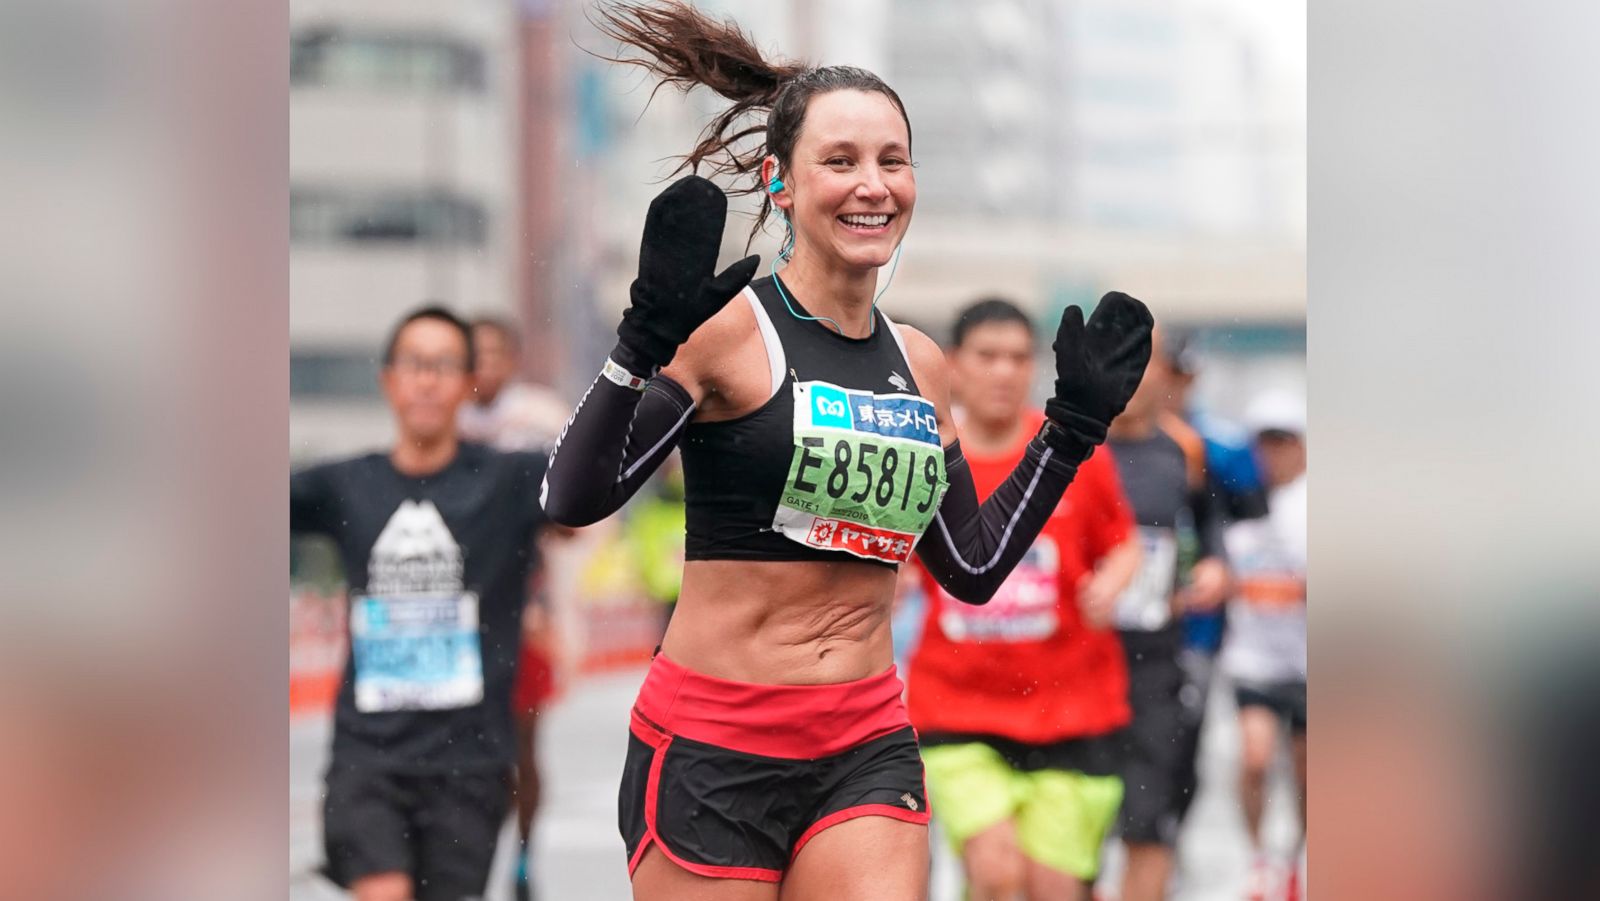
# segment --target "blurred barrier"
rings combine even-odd
[[[312,587],[299,587],[291,593],[290,609],[289,676],[289,706],[291,715],[331,710],[336,698],[347,649],[346,610],[343,591],[326,593]]]

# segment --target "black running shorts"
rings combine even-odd
[[[1237,681],[1235,687],[1235,698],[1240,709],[1253,706],[1269,708],[1286,722],[1295,736],[1304,735],[1307,730],[1307,685],[1306,681],[1262,682]]]
[[[1133,717],[1131,724],[1118,734],[1125,796],[1117,827],[1126,842],[1174,846],[1182,820],[1195,795],[1194,755],[1204,707],[1194,703],[1187,673],[1178,661],[1177,632],[1157,633],[1122,633],[1128,658],[1129,694]]]
[[[322,871],[335,883],[347,889],[362,877],[397,871],[410,874],[416,901],[458,901],[483,895],[499,834],[510,805],[510,788],[506,772],[483,771],[444,775],[409,775],[335,763],[327,773],[323,823],[326,860]]]
[[[900,682],[892,670],[859,682],[814,686],[768,686],[729,682],[693,673],[657,654],[632,716],[628,752],[619,800],[619,824],[632,873],[652,845],[675,864],[701,876],[777,882],[810,838],[832,825],[860,816],[881,816],[921,825],[929,819],[919,747],[900,700]]]

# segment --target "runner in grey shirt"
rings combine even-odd
[[[1116,602],[1112,615],[1127,656],[1133,722],[1124,732],[1122,753],[1125,794],[1119,826],[1129,856],[1120,898],[1126,901],[1163,900],[1175,861],[1174,848],[1180,823],[1195,793],[1194,755],[1204,711],[1205,672],[1188,668],[1179,618],[1187,593],[1179,591],[1179,528],[1192,525],[1199,542],[1197,569],[1222,565],[1221,530],[1206,493],[1203,460],[1192,460],[1178,440],[1163,427],[1162,402],[1172,382],[1169,360],[1162,352],[1159,329],[1144,379],[1123,414],[1111,426],[1108,444],[1133,511],[1143,551],[1141,570]]]

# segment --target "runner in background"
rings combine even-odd
[[[1205,497],[1211,514],[1228,523],[1266,516],[1266,498],[1247,432],[1243,428],[1192,408],[1189,398],[1198,375],[1199,357],[1192,334],[1174,331],[1166,335],[1163,352],[1171,385],[1165,396],[1161,426],[1184,447],[1192,466],[1201,465],[1207,486]],[[1202,684],[1208,684],[1215,657],[1221,648],[1226,619],[1224,609],[1209,592],[1227,588],[1196,574],[1186,591],[1196,594],[1184,604],[1182,618],[1189,669],[1208,674]],[[1194,547],[1193,528],[1179,529],[1186,547]],[[1185,568],[1198,558],[1186,554],[1180,567]]]
[[[463,405],[460,415],[460,429],[464,438],[489,445],[503,451],[528,450],[547,450],[554,445],[570,411],[570,404],[553,389],[519,380],[521,347],[516,327],[506,319],[481,315],[471,322],[476,349],[475,388],[470,403]]]
[[[1111,428],[1107,446],[1126,486],[1143,551],[1141,570],[1131,586],[1116,599],[1112,615],[1127,656],[1133,720],[1121,743],[1125,795],[1119,820],[1127,857],[1121,901],[1159,901],[1166,896],[1175,861],[1174,850],[1180,825],[1196,791],[1195,757],[1204,713],[1205,677],[1185,669],[1179,613],[1186,604],[1214,608],[1224,596],[1229,576],[1222,552],[1221,524],[1210,505],[1198,439],[1190,430],[1174,430],[1162,408],[1173,379],[1158,329],[1153,338],[1153,353],[1140,387]],[[1198,545],[1187,585],[1180,590],[1179,546],[1183,531],[1190,532]]]
[[[291,530],[327,534],[337,543],[348,587],[350,649],[337,701],[324,807],[325,874],[361,901],[450,901],[482,895],[497,839],[510,802],[508,774],[514,758],[511,694],[535,538],[546,522],[538,498],[547,458],[538,452],[504,453],[458,440],[457,416],[473,385],[474,345],[468,326],[444,308],[428,306],[400,321],[385,348],[381,383],[397,424],[398,438],[392,450],[308,468],[290,478]]]
[[[1081,467],[1034,544],[991,600],[982,607],[961,603],[923,571],[928,608],[920,642],[910,659],[907,695],[912,722],[919,729],[931,805],[965,870],[972,899],[1086,899],[1098,870],[1101,845],[1123,797],[1111,735],[1129,722],[1128,687],[1121,646],[1105,621],[1089,625],[1079,607],[1105,609],[1129,583],[1140,562],[1137,540],[1112,460],[1099,449]],[[1016,467],[1044,416],[1027,406],[1036,350],[1033,326],[1019,308],[1003,300],[988,299],[968,307],[957,319],[949,358],[965,452],[980,497],[987,497]]]
[[[1304,849],[1307,703],[1306,603],[1307,545],[1306,417],[1304,399],[1284,392],[1259,396],[1248,408],[1246,420],[1255,436],[1256,450],[1268,492],[1268,517],[1234,524],[1227,531],[1227,546],[1240,586],[1228,614],[1228,634],[1221,659],[1222,670],[1234,681],[1242,739],[1242,804],[1255,855],[1248,897],[1297,899]],[[1287,733],[1298,791],[1301,832],[1296,863],[1272,859],[1261,837],[1268,769]]]
[[[541,797],[541,772],[538,762],[538,716],[556,695],[556,631],[551,627],[550,567],[567,565],[561,546],[573,531],[551,524],[540,538],[540,555],[548,564],[535,570],[530,584],[512,706],[516,724],[515,810],[520,847],[514,870],[515,901],[528,901],[533,894],[529,857],[533,823]],[[553,447],[567,414],[567,405],[552,389],[515,380],[520,370],[520,340],[511,321],[482,315],[471,322],[476,357],[474,390],[471,402],[461,406],[458,423],[463,440],[481,442],[501,451],[537,450],[546,453]]]

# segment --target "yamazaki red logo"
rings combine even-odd
[[[834,519],[816,518],[813,523],[806,543],[814,547],[843,550],[860,555],[895,562],[904,562],[909,559],[914,543],[915,535],[886,529],[879,529]]]

